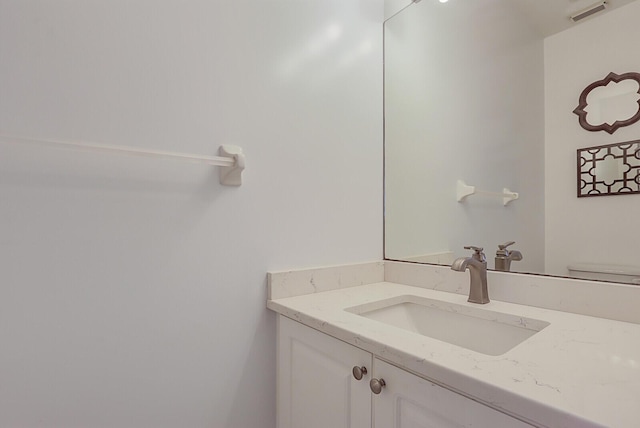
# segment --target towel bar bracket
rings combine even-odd
[[[219,155],[225,157],[231,157],[235,160],[234,165],[230,166],[223,166],[219,168],[220,183],[229,186],[240,186],[242,183],[242,173],[245,168],[245,157],[241,148],[233,145],[223,145],[219,147]]]

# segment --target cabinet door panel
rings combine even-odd
[[[278,343],[278,428],[371,428],[371,396],[368,386],[370,376],[366,374],[360,382],[352,376],[353,365],[365,366],[370,374],[372,358],[371,354],[279,315]]]
[[[462,427],[487,428],[522,428],[531,426],[500,412],[382,361],[375,359],[374,364],[374,377],[385,379],[386,386],[380,394],[374,396],[374,428],[458,428]]]

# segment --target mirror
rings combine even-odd
[[[578,115],[580,126],[589,131],[605,131],[612,135],[619,127],[632,125],[640,119],[640,73],[631,72],[620,75],[611,72],[604,79],[594,82],[585,89],[580,96],[580,102],[574,113]]]
[[[635,230],[640,196],[632,195],[625,198],[576,198],[577,150],[615,144],[640,138],[640,125],[625,127],[617,132],[625,139],[614,140],[609,133],[584,132],[573,113],[585,88],[613,70],[640,70],[640,61],[629,61],[629,53],[640,49],[640,0],[611,2],[608,10],[573,25],[565,14],[559,16],[563,31],[536,20],[532,8],[566,12],[570,6],[583,7],[582,3],[568,0],[513,0],[451,1],[422,0],[401,10],[385,22],[385,259],[449,265],[455,258],[469,255],[464,245],[483,246],[491,270],[501,245],[515,241],[508,249],[521,251],[523,258],[510,264],[512,272],[569,276],[569,265],[583,263],[640,266]],[[593,124],[629,120],[628,100],[637,100],[635,81],[626,79],[625,86],[616,86],[613,99],[600,96],[599,119],[591,106],[588,121]],[[604,159],[592,170],[602,182],[615,182],[627,166],[616,159]],[[472,193],[460,198],[460,189],[474,188]],[[622,99],[621,107],[610,101]]]

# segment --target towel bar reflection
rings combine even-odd
[[[457,180],[457,201],[461,202],[468,196],[475,194],[483,194],[487,195],[498,196],[502,198],[502,202],[504,206],[508,205],[510,202],[519,198],[519,194],[517,192],[513,192],[507,188],[504,188],[502,192],[492,192],[480,190],[477,190],[475,186],[470,186],[466,184],[463,180]]]
[[[8,136],[0,136],[0,142],[38,145],[56,148],[78,150],[92,152],[101,152],[155,158],[177,160],[222,167],[219,173],[221,184],[231,186],[240,186],[242,182],[242,172],[245,168],[245,157],[241,148],[233,145],[223,145],[219,147],[218,156],[209,156],[174,152],[144,149],[122,146],[85,142],[72,142]]]

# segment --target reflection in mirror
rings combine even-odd
[[[499,244],[514,240],[527,257],[517,264],[517,269],[528,272],[542,272],[544,267],[544,204],[543,189],[544,127],[543,40],[512,0],[488,2],[449,2],[445,4],[424,1],[412,5],[385,23],[385,254],[386,258],[445,264],[465,255],[464,245],[483,246],[492,269]],[[485,194],[465,198],[458,203],[457,182],[464,182],[484,191],[498,193],[505,188],[519,195],[517,200],[504,205],[503,198]]]
[[[592,173],[595,178],[602,181],[606,186],[610,186],[614,184],[616,180],[620,180],[624,173],[628,172],[628,166],[622,160],[611,155],[606,155],[601,161],[597,163]]]
[[[525,258],[511,265],[511,271],[567,276],[575,264],[638,266],[637,242],[628,232],[636,229],[639,198],[576,198],[576,149],[610,143],[606,133],[585,134],[572,113],[586,84],[615,69],[629,66],[629,52],[640,50],[640,0],[591,18],[557,34],[541,34],[539,23],[531,22],[531,7],[555,7],[560,0],[493,0],[477,1],[419,1],[385,21],[385,258],[448,265],[456,258],[466,256],[463,246],[474,245],[484,247],[490,269],[495,269],[500,244],[514,240]],[[590,106],[590,120],[608,121],[633,114],[629,105],[635,101],[638,89],[633,82],[622,82],[592,94],[598,101],[597,112]],[[626,160],[604,158],[588,167],[602,186],[614,186],[620,174],[630,177]],[[457,183],[461,181],[494,193],[506,188],[520,196],[507,206],[497,197],[482,194],[457,201]],[[640,139],[640,127],[625,127],[629,139]],[[593,53],[607,51],[606,58]]]
[[[625,80],[618,83],[610,82],[607,86],[597,88],[590,92],[587,98],[587,106],[585,109],[587,113],[586,119],[590,124],[595,125],[607,124],[612,125],[617,121],[624,121],[630,119],[637,114],[640,107],[638,103],[640,96],[638,92],[640,89],[640,82],[633,80]]]

